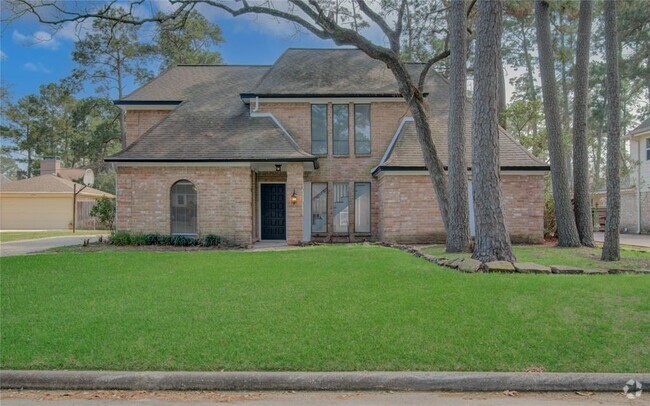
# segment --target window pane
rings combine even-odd
[[[348,183],[334,183],[333,209],[334,215],[334,222],[333,229],[334,233],[348,233],[349,215],[349,206]]]
[[[312,233],[327,232],[327,183],[312,183],[312,190],[311,213],[312,217],[311,222],[311,229]]]
[[[311,153],[319,155],[326,155],[328,150],[327,141],[327,105],[311,105],[311,130],[312,142]]]
[[[370,197],[371,183],[355,183],[355,232],[360,233],[370,233],[371,222],[370,221]]]
[[[649,161],[650,161],[650,138],[647,138],[646,141],[646,160]]]
[[[355,107],[355,154],[371,154],[370,133],[370,104],[357,104]]]
[[[348,105],[333,105],[333,151],[334,155],[348,155],[349,151],[349,110]]]
[[[196,234],[197,204],[196,190],[193,184],[187,181],[180,181],[173,185],[171,191],[171,206],[170,210],[171,230],[171,234]]]

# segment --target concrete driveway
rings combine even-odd
[[[620,244],[650,248],[650,235],[644,234],[620,234]],[[604,242],[604,232],[595,232],[594,237],[595,241],[600,243]]]
[[[0,243],[0,257],[4,257],[31,254],[50,249],[60,247],[67,246],[82,245],[85,239],[90,239],[91,242],[96,242],[101,234],[95,235],[88,235],[68,236],[50,237],[38,239],[14,241],[5,243]],[[104,235],[105,239],[109,235]]]

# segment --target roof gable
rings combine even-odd
[[[270,117],[252,117],[247,106],[241,102],[239,95],[245,88],[258,81],[269,68],[257,66],[210,66],[203,69],[202,82],[194,77],[192,84],[184,87],[183,97],[190,97],[158,124],[144,134],[124,150],[108,158],[107,161],[251,161],[277,160],[316,161],[315,157],[302,150],[280,126]],[[165,74],[169,77],[179,77],[172,69]],[[186,68],[180,67],[177,71],[184,72]]]
[[[72,194],[75,189],[75,183],[78,191],[84,186],[52,174],[46,174],[16,181],[4,183],[0,183],[0,193],[31,193],[54,194]],[[87,187],[80,193],[85,195],[113,197],[113,195],[91,187]]]

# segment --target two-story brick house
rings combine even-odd
[[[444,239],[444,230],[432,186],[426,171],[408,107],[399,94],[394,77],[386,66],[357,50],[289,49],[272,66],[176,66],[115,104],[127,111],[127,148],[106,160],[117,165],[117,229],[135,232],[153,232],[194,235],[217,234],[246,244],[261,240],[285,240],[290,244],[312,240],[344,241],[377,240],[407,242],[429,242]],[[543,238],[543,177],[549,166],[531,155],[504,131],[499,139],[502,185],[507,225],[513,241],[541,242]],[[447,160],[448,82],[432,70],[424,87],[434,142],[445,165]],[[470,147],[471,109],[467,108],[467,143]],[[408,64],[414,75],[419,75],[421,64]],[[471,147],[467,149],[467,162],[471,162]],[[471,190],[471,169],[467,177]]]

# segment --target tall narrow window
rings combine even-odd
[[[371,201],[370,197],[371,189],[371,183],[355,183],[354,187],[355,199],[355,233],[371,233],[371,206],[370,208]]]
[[[349,108],[347,104],[342,104],[340,105],[333,105],[333,115],[332,119],[333,133],[333,154],[336,156],[344,156],[349,154]]]
[[[172,235],[197,235],[197,193],[193,184],[185,179],[174,184],[171,189],[170,198],[170,208],[171,230]]]
[[[349,204],[348,183],[334,183],[333,208],[334,217],[333,220],[333,229],[334,233],[348,233],[349,215]]]
[[[355,154],[371,154],[371,138],[370,115],[370,104],[355,104]]]
[[[311,106],[311,153],[317,155],[327,155],[328,151],[328,140],[327,135],[328,131],[327,126],[327,105],[323,104],[315,104]]]
[[[647,138],[646,141],[646,160],[649,161],[650,161],[650,138]]]
[[[312,214],[311,225],[311,229],[312,233],[323,233],[327,232],[327,183],[312,183],[311,216]]]

